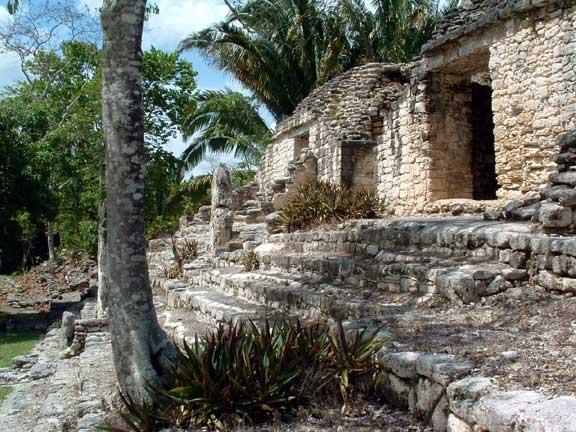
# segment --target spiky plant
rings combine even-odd
[[[375,355],[384,345],[374,333],[361,331],[349,337],[340,323],[335,330],[326,323],[320,322],[306,326],[297,320],[272,324],[266,322],[261,328],[253,324],[221,325],[215,332],[203,338],[197,338],[190,344],[185,343],[179,351],[173,371],[173,386],[167,389],[149,388],[152,405],[140,405],[125,397],[126,410],[123,414],[127,425],[135,432],[150,432],[166,427],[175,427],[187,430],[197,427],[222,430],[232,425],[249,424],[285,418],[293,414],[298,407],[340,392],[347,412],[354,402],[353,397],[362,389],[356,387],[364,377],[371,377],[378,368]],[[122,429],[107,427],[109,431],[123,432]]]
[[[383,204],[374,193],[363,191],[355,191],[349,188],[325,182],[313,182],[299,187],[294,197],[280,212],[277,224],[277,231],[283,231],[290,232],[301,229],[305,229],[315,226],[330,223],[336,223],[350,219],[378,218],[383,213]]]

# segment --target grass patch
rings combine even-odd
[[[0,368],[9,367],[13,358],[20,355],[24,355],[29,353],[39,340],[40,334],[37,332],[21,331],[23,332],[5,333],[0,335]]]
[[[12,392],[13,388],[14,387],[0,387],[0,403],[5,399],[6,399],[8,395]]]

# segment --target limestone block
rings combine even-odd
[[[447,397],[449,401],[450,410],[459,417],[470,423],[474,423],[472,409],[476,402],[482,397],[496,392],[497,388],[494,380],[482,377],[469,377],[451,383],[447,388]]]
[[[545,401],[545,397],[539,393],[531,391],[515,391],[482,397],[473,408],[473,415],[479,428],[489,431],[508,432],[514,432],[516,423],[526,412],[534,409],[535,405]]]
[[[572,224],[573,214],[570,208],[563,207],[556,204],[548,203],[542,205],[540,210],[539,219],[543,226],[549,228],[563,228],[567,227]]]
[[[76,318],[71,312],[65,311],[62,316],[60,345],[61,349],[66,349],[72,342],[74,338],[75,324]]]
[[[561,149],[564,150],[571,148],[576,148],[576,130],[572,130],[567,132],[563,133],[558,136],[558,143]]]
[[[416,365],[416,369],[418,374],[425,377],[429,379],[433,379],[434,367],[438,364],[447,363],[456,361],[454,355],[442,354],[426,354],[418,357]]]
[[[448,403],[447,399],[444,395],[437,404],[433,414],[431,420],[432,425],[435,432],[443,432],[447,430],[447,423],[449,412],[448,407]]]
[[[418,417],[426,417],[437,405],[443,395],[445,388],[441,385],[433,382],[426,378],[420,378],[416,386],[416,401],[415,412]]]
[[[382,361],[385,367],[399,377],[411,379],[417,377],[416,364],[421,354],[416,352],[402,352],[400,353],[390,353],[385,355],[382,359]]]
[[[572,186],[576,186],[576,171],[568,171],[566,172],[557,172],[550,174],[549,179],[550,182],[557,185],[562,184]]]
[[[530,407],[530,409],[520,414],[516,424],[516,428],[525,432],[574,432],[576,424],[576,398],[572,397],[561,397],[554,399],[545,401]]]
[[[453,414],[449,414],[447,421],[446,432],[474,432],[471,426]]]
[[[387,402],[396,407],[402,409],[408,410],[411,412],[415,411],[416,395],[414,387],[409,382],[398,377],[392,373],[389,373],[384,380],[384,396]]]
[[[503,269],[502,272],[502,276],[505,280],[510,281],[524,280],[528,278],[528,273],[526,270],[522,269],[516,269],[510,268],[512,269]]]
[[[575,192],[570,186],[566,185],[553,185],[555,186],[550,186],[543,189],[540,192],[542,199],[551,199],[554,201],[559,201],[563,197],[570,196]]]
[[[531,250],[531,238],[530,236],[522,235],[516,235],[510,238],[510,246],[512,250],[529,251]]]
[[[439,292],[451,301],[467,303],[478,301],[478,294],[474,280],[471,275],[460,271],[453,271],[451,272],[439,275],[436,281],[437,287]]]

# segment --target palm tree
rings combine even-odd
[[[355,58],[355,62],[385,62],[400,63],[410,61],[419,53],[422,46],[431,36],[438,21],[448,12],[457,7],[459,0],[449,0],[441,9],[439,0],[372,0],[372,7],[368,9],[365,0],[340,0],[339,7],[345,23],[346,32],[350,47],[350,55]]]
[[[300,101],[315,87],[345,69],[340,63],[345,45],[345,40],[340,19],[333,8],[326,7],[319,0],[248,0],[237,8],[230,6],[230,14],[225,20],[190,36],[181,43],[181,50],[196,49],[218,68],[231,74],[255,94],[276,118],[291,114]]]
[[[210,63],[232,75],[254,93],[277,119],[291,114],[301,100],[313,90],[334,76],[350,68],[370,62],[404,62],[413,58],[430,36],[435,25],[442,13],[439,9],[437,0],[372,0],[372,7],[367,6],[365,0],[339,0],[332,2],[321,0],[245,0],[238,6],[233,6],[226,0],[231,11],[225,20],[188,37],[179,45],[182,50],[197,49]],[[458,0],[450,0],[450,5],[455,4]]]
[[[258,163],[264,149],[271,137],[271,131],[259,112],[260,107],[255,100],[240,93],[227,89],[223,91],[205,91],[198,94],[195,98],[196,105],[190,114],[185,118],[182,128],[184,140],[192,139],[190,145],[186,148],[181,156],[186,168],[190,169],[197,165],[209,152],[216,153],[232,153],[236,158],[241,159],[249,170]]]

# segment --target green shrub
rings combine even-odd
[[[299,187],[294,198],[281,210],[277,225],[277,231],[291,232],[296,230],[309,228],[315,226],[328,223],[336,223],[350,219],[363,219],[379,217],[383,209],[383,204],[374,193],[363,191],[355,191],[349,188],[332,184],[327,182],[315,182]]]
[[[243,266],[243,270],[246,272],[257,271],[260,267],[260,260],[258,256],[258,254],[253,251],[247,251],[242,257],[242,258],[241,262]]]
[[[186,430],[196,427],[224,430],[229,426],[284,419],[294,414],[298,407],[307,405],[319,398],[325,399],[341,392],[346,413],[353,403],[353,397],[363,390],[367,377],[373,377],[378,367],[374,355],[384,346],[375,333],[358,332],[348,337],[340,323],[334,331],[325,323],[304,325],[297,321],[288,321],[259,328],[253,324],[221,326],[212,334],[180,349],[173,372],[174,387],[167,389],[150,389],[152,405],[139,405],[124,396],[126,411],[123,416],[132,431],[149,432],[166,427],[178,427]],[[111,431],[122,431],[117,428],[106,428]]]
[[[178,228],[179,222],[178,217],[169,217],[159,216],[146,226],[146,239],[153,239],[165,234],[169,234],[172,235]]]

